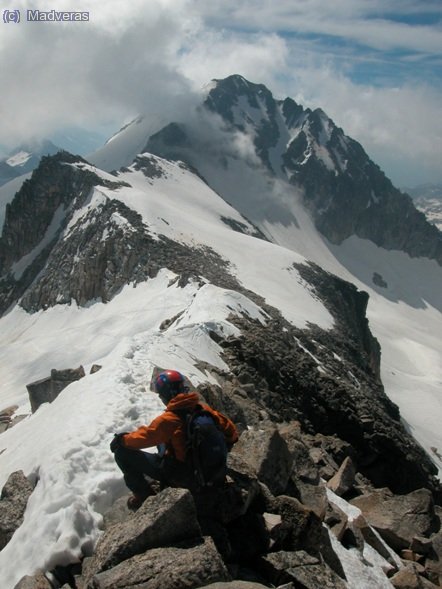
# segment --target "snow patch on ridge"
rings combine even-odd
[[[13,167],[20,166],[24,165],[32,156],[33,155],[29,153],[24,151],[20,151],[7,159],[6,162],[9,166]]]

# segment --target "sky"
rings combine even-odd
[[[8,0],[3,3],[0,42],[0,70],[2,74],[0,100],[0,144],[6,150],[31,137],[56,137],[81,129],[89,144],[98,143],[140,113],[164,121],[182,119],[200,100],[202,87],[212,79],[238,73],[253,82],[266,84],[278,99],[290,96],[306,107],[320,107],[349,135],[360,142],[371,157],[398,186],[412,186],[426,182],[442,182],[442,3],[438,0],[337,0],[327,3],[322,0],[243,0],[239,2],[231,0],[109,0],[100,3],[96,0]],[[45,11],[52,9],[89,12],[87,22],[28,22],[27,9]],[[9,22],[5,10],[20,11],[20,23]]]

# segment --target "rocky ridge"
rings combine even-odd
[[[208,247],[192,248],[162,236],[152,236],[140,215],[116,199],[110,199],[103,195],[99,206],[88,208],[77,220],[74,215],[83,207],[94,190],[102,186],[114,190],[122,186],[122,182],[104,180],[88,169],[88,164],[81,159],[64,152],[55,156],[44,158],[41,165],[23,186],[7,209],[5,222],[0,240],[0,315],[21,297],[20,306],[30,312],[73,301],[82,306],[93,300],[110,301],[125,284],[142,282],[157,275],[160,268],[167,267],[183,277],[184,284],[190,275],[203,276],[217,285],[219,275],[223,275],[223,285],[234,288],[237,284],[224,269],[229,264]],[[158,171],[151,166],[144,172],[158,175]]]
[[[264,587],[278,587],[286,589],[355,589],[354,567],[359,567],[358,580],[365,586],[432,588],[440,584],[442,551],[440,524],[440,509],[435,506],[430,492],[424,488],[404,495],[395,495],[388,489],[373,489],[347,456],[339,468],[336,459],[336,441],[331,437],[306,435],[298,422],[286,422],[278,426],[261,420],[260,425],[243,432],[238,443],[229,455],[229,474],[225,487],[207,492],[167,488],[147,500],[135,514],[127,510],[125,497],[120,498],[104,516],[103,533],[93,553],[77,563],[21,579],[14,589],[51,589],[58,587],[80,589],[193,589],[198,587],[258,589]],[[11,477],[7,488],[15,488]]]

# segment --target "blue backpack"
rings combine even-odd
[[[219,427],[216,418],[208,411],[198,407],[191,413],[187,413],[184,415],[186,426],[187,459],[191,466],[198,488],[207,488],[221,486],[223,485],[227,472],[227,447],[224,434]]]

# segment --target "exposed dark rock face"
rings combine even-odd
[[[358,290],[354,285],[339,278],[323,270],[315,264],[297,264],[296,268],[304,279],[315,288],[318,295],[333,316],[336,322],[335,330],[339,332],[343,341],[348,340],[357,354],[356,361],[362,368],[373,373],[376,377],[380,378],[380,366],[381,350],[378,342],[371,333],[366,315],[366,311],[369,297],[366,292]]]
[[[21,306],[31,313],[58,304],[70,304],[71,300],[82,306],[93,300],[109,301],[128,283],[138,283],[156,276],[160,268],[169,268],[181,276],[180,284],[185,285],[190,277],[204,278],[216,284],[222,284],[233,289],[238,284],[227,272],[227,262],[208,248],[191,248],[162,236],[158,239],[153,238],[140,215],[119,201],[103,196],[101,204],[87,211],[67,228],[72,217],[85,203],[94,187],[102,185],[114,189],[120,187],[122,183],[105,181],[86,168],[86,163],[65,153],[45,159],[8,208],[4,230],[0,242],[0,267],[2,274],[0,281],[1,314],[22,295]],[[137,165],[146,173],[156,178],[160,172],[157,163],[151,158],[140,157]],[[14,264],[35,249],[40,249],[20,276],[14,275]],[[56,215],[58,220],[49,240],[45,236]]]
[[[34,172],[30,180],[26,181],[13,200],[6,208],[5,221],[0,241],[0,315],[19,298],[43,269],[47,258],[67,224],[75,208],[83,205],[95,185],[105,185],[109,188],[119,187],[121,183],[113,183],[104,181],[91,171],[77,167],[86,164],[82,159],[64,152],[43,158],[41,164]],[[31,257],[26,263],[21,259],[27,255]],[[13,267],[21,260],[21,267]]]
[[[287,420],[298,420],[306,432],[313,435],[335,436],[348,445],[344,452],[337,449],[336,457],[339,463],[349,454],[355,460],[358,470],[376,486],[389,487],[395,492],[404,493],[423,487],[430,489],[440,501],[442,496],[435,465],[402,425],[398,408],[386,395],[379,377],[379,345],[370,333],[365,315],[367,296],[353,286],[327,274],[314,267],[306,266],[299,271],[316,285],[318,295],[330,311],[336,322],[334,329],[326,332],[315,326],[302,330],[295,328],[282,318],[280,314],[257,298],[256,302],[264,308],[272,319],[265,324],[245,318],[230,317],[231,321],[239,327],[243,335],[222,340],[216,339],[224,350],[224,358],[230,369],[229,373],[214,372],[223,389],[223,398],[207,386],[201,392],[209,402],[231,415],[241,423],[258,424],[264,420],[282,423]],[[325,465],[321,476],[331,477],[333,473],[328,475]]]

